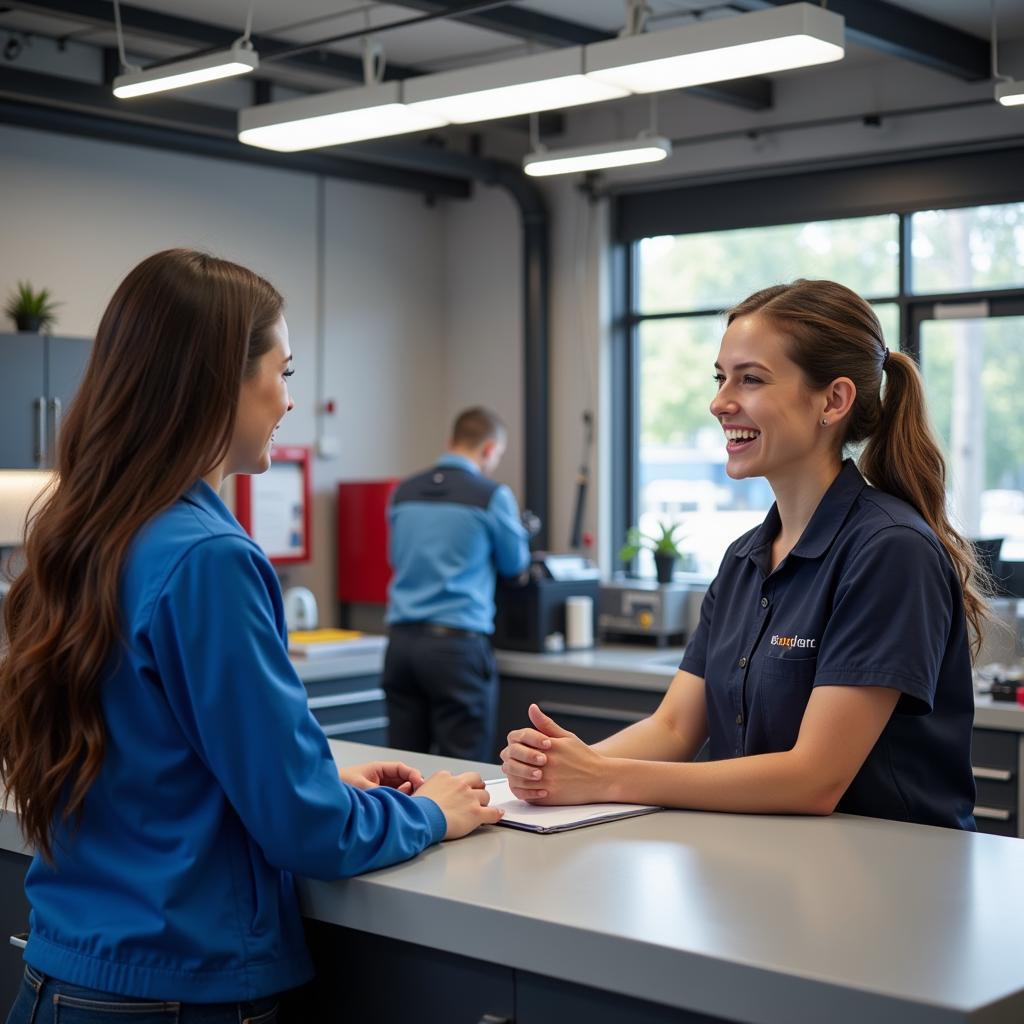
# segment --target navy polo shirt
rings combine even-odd
[[[960,582],[946,550],[918,512],[904,501],[868,485],[853,462],[847,459],[790,554],[772,572],[771,545],[782,525],[774,505],[761,525],[732,543],[703,602],[700,623],[687,647],[680,668],[704,679],[711,760],[789,750],[794,746],[811,690],[818,685],[881,686],[898,690],[902,696],[874,748],[837,806],[837,811],[973,830],[974,783],[970,760],[974,702],[968,634]]]

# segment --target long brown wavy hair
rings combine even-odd
[[[990,617],[986,598],[992,591],[992,581],[980,564],[973,545],[953,528],[946,513],[946,463],[929,423],[921,375],[913,359],[898,351],[888,350],[880,324],[870,304],[848,288],[832,281],[799,279],[789,284],[772,286],[754,293],[728,312],[728,323],[754,313],[766,318],[787,337],[789,357],[798,365],[812,390],[822,390],[838,377],[849,377],[856,386],[856,398],[843,432],[838,438],[839,448],[866,442],[857,462],[863,475],[874,486],[909,503],[920,513],[947,551],[960,580],[975,656],[980,648],[983,628]]]
[[[282,297],[265,279],[238,265],[195,251],[174,248],[148,257],[126,276],[104,312],[81,384],[65,418],[59,440],[55,480],[30,514],[26,529],[26,566],[13,583],[3,606],[7,641],[0,662],[0,778],[13,798],[25,839],[50,860],[55,823],[80,815],[86,794],[98,776],[105,755],[106,733],[100,699],[102,682],[120,643],[119,580],[127,550],[141,527],[172,504],[225,457],[234,429],[241,385],[273,342],[271,330],[284,308]]]

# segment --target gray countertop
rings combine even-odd
[[[554,835],[535,835],[490,826],[465,839],[433,847],[412,861],[341,882],[299,881],[304,912],[309,918],[748,1024],[948,1024],[963,1022],[1019,1024],[1024,1015],[1024,841],[843,815],[821,818],[667,811]],[[495,768],[332,740],[338,764],[400,756],[424,770],[473,768],[492,778]],[[13,813],[0,817],[0,848],[24,852]]]
[[[814,818],[669,811],[544,837],[493,826],[458,842],[436,846],[411,862],[340,883],[302,882],[305,914],[316,919],[749,1024],[915,1024],[974,1021],[1020,1023],[1024,1011],[1024,841],[844,815]],[[393,751],[332,741],[338,763],[393,756]],[[460,764],[423,755],[404,755],[423,770]],[[495,769],[480,765],[485,778]]]

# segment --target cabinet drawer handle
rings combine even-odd
[[[341,736],[349,734],[387,727],[388,723],[388,717],[374,717],[347,722],[321,726],[325,735],[330,736]]]
[[[975,806],[974,813],[975,818],[1005,822],[1010,820],[1011,816],[1011,812],[1007,810],[994,808],[983,806]]]
[[[486,1013],[481,1016],[478,1024],[512,1024],[512,1019],[507,1017]]]
[[[649,717],[649,713],[627,710],[559,702],[550,702],[540,701],[539,704],[545,713],[557,715],[570,715],[578,717],[611,721],[620,721],[637,722]]]
[[[34,403],[36,414],[35,444],[34,461],[41,469],[44,465],[46,456],[46,401],[44,397],[37,397]]]
[[[333,694],[308,698],[308,703],[310,708],[314,710],[338,707],[356,704],[372,702],[385,699],[385,693],[381,688],[377,688],[341,694]]]
[[[977,779],[1000,781],[1007,782],[1011,780],[1013,776],[1012,771],[1004,769],[997,769],[972,766],[972,770],[973,776]]]
[[[20,933],[22,934],[11,935],[9,938],[9,942],[11,946],[22,949],[26,948],[27,945],[28,933]]]

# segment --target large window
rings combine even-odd
[[[904,347],[920,359],[935,428],[948,459],[950,512],[970,537],[1004,537],[1003,558],[1024,560],[1024,419],[1017,407],[1017,396],[1024,394],[1024,202],[644,238],[633,244],[629,326],[634,358],[631,516],[650,532],[663,520],[680,522],[687,568],[713,575],[728,543],[762,519],[773,498],[765,480],[731,481],[726,475],[723,435],[707,409],[714,392],[712,368],[724,327],[722,312],[760,287],[798,277],[832,278],[849,286],[873,302],[890,348]],[[640,563],[641,574],[654,573],[649,559]]]

